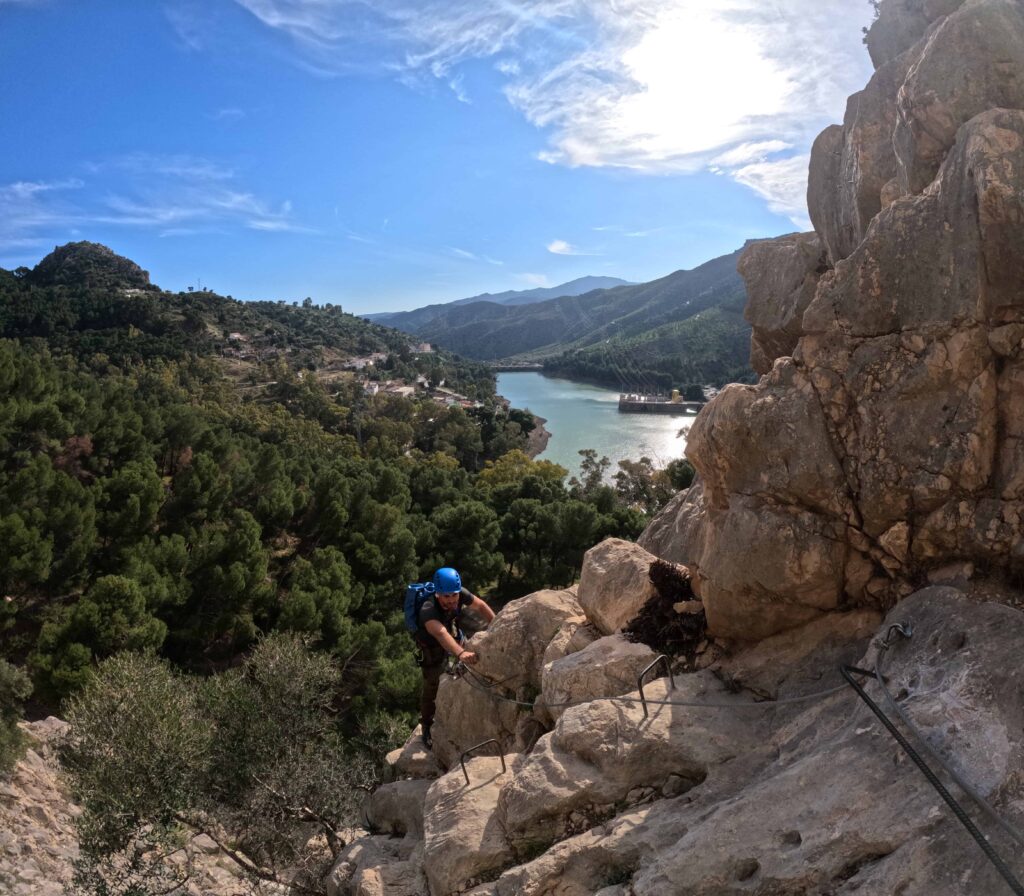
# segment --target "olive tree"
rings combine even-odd
[[[268,883],[299,893],[321,894],[323,878],[344,843],[342,829],[353,822],[366,791],[376,785],[376,757],[389,746],[390,725],[385,721],[368,726],[355,740],[342,738],[333,705],[341,674],[329,656],[308,652],[300,640],[281,634],[263,639],[241,667],[206,679],[182,675],[152,655],[121,654],[105,662],[69,707],[70,734],[62,751],[63,761],[84,811],[78,822],[81,850],[74,881],[78,892],[98,896],[138,896],[167,890],[185,882],[194,871],[193,840],[201,834],[211,838],[255,892]]]

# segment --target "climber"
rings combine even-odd
[[[483,600],[463,587],[459,573],[454,568],[444,567],[437,570],[432,580],[434,590],[423,600],[418,612],[418,629],[414,637],[422,656],[420,662],[423,675],[421,706],[422,740],[428,748],[432,747],[431,728],[435,712],[436,697],[447,654],[468,665],[474,665],[478,659],[476,653],[462,647],[463,636],[458,623],[463,609],[470,608],[489,624],[495,614]]]

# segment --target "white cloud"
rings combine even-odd
[[[592,252],[585,251],[561,239],[555,239],[546,246],[548,252],[559,255],[578,256],[591,256],[601,254]]]
[[[793,160],[806,153],[817,130],[842,116],[846,96],[862,86],[871,69],[859,32],[871,19],[870,4],[845,0],[792,0],[785,4],[745,0],[380,0],[235,0],[261,23],[288,38],[297,61],[320,74],[369,69],[389,73],[409,84],[439,80],[463,99],[466,95],[457,67],[469,59],[490,58],[507,78],[506,97],[548,137],[537,157],[552,164],[620,168],[650,173],[691,173],[711,168],[753,188],[775,208],[793,209]],[[202,39],[194,8],[178,31],[195,43]],[[783,178],[766,166],[781,166],[789,173]]]
[[[524,283],[532,287],[548,287],[551,285],[547,275],[535,273],[522,273],[517,275],[518,279]]]
[[[810,158],[807,153],[776,161],[761,161],[741,167],[731,172],[732,178],[749,187],[766,200],[772,211],[787,216],[804,229],[811,229],[806,203],[807,174]]]

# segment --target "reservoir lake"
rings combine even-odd
[[[579,451],[586,448],[596,449],[598,457],[607,456],[612,462],[607,475],[615,474],[619,459],[637,460],[647,455],[659,469],[684,454],[685,438],[678,433],[692,424],[694,417],[650,414],[627,414],[618,412],[618,391],[558,378],[548,377],[536,372],[503,372],[497,376],[497,392],[509,400],[514,408],[529,409],[533,414],[546,419],[545,427],[551,434],[551,439],[539,459],[549,460],[567,468],[571,475],[578,475],[580,460]]]

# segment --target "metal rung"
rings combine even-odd
[[[498,757],[501,762],[503,775],[507,770],[506,763],[500,742],[493,738],[480,743],[463,751],[460,757],[460,764],[465,777],[467,786],[471,785],[467,769],[465,763],[466,758],[472,753],[482,748],[491,744],[497,745],[499,749]]]
[[[648,718],[648,708],[644,692],[644,679],[648,672],[660,664],[664,664],[666,673],[669,678],[671,691],[675,689],[674,678],[672,674],[669,658],[665,655],[660,655],[639,674],[637,681],[637,689],[639,692],[643,710],[643,718]]]

